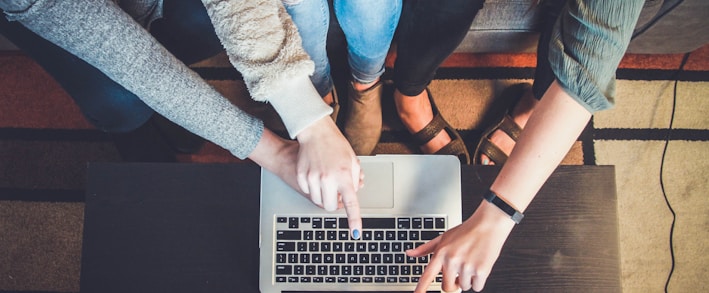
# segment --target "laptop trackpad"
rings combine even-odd
[[[393,162],[362,162],[362,167],[364,171],[364,187],[359,190],[357,194],[358,194],[359,203],[361,208],[393,208],[394,202],[394,196],[393,187],[394,183],[393,172]]]

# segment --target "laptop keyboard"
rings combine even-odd
[[[278,216],[276,219],[275,283],[389,283],[408,284],[417,283],[430,259],[430,255],[416,258],[407,256],[405,251],[419,246],[443,233],[447,228],[446,217],[438,216],[402,217],[364,217],[362,236],[358,241],[350,238],[347,217],[320,217]],[[435,281],[440,283],[442,278],[440,274]]]

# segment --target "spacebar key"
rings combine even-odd
[[[362,225],[363,229],[396,229],[396,218],[362,218]],[[344,229],[348,228],[348,218],[339,218],[339,228]]]
[[[396,219],[394,218],[364,218],[362,219],[363,229],[392,229],[396,228]]]

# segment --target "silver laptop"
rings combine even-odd
[[[261,180],[260,242],[260,289],[262,293],[277,293],[288,291],[413,291],[431,256],[415,258],[406,256],[405,251],[422,244],[461,223],[461,190],[460,163],[456,157],[443,155],[378,155],[360,157],[365,176],[365,185],[358,193],[363,221],[362,237],[358,240],[351,239],[344,209],[333,212],[328,212],[316,206],[295,191],[270,172],[263,170]],[[428,290],[441,290],[441,275]]]

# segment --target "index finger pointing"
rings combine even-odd
[[[351,186],[343,186],[343,190],[341,192],[342,198],[342,202],[346,211],[348,219],[348,224],[352,238],[359,239],[361,235],[362,229],[362,222],[360,212],[360,208],[356,192]]]
[[[442,269],[442,265],[441,261],[439,261],[434,257],[429,264],[425,269],[415,289],[414,293],[425,293],[430,285],[441,270]]]

